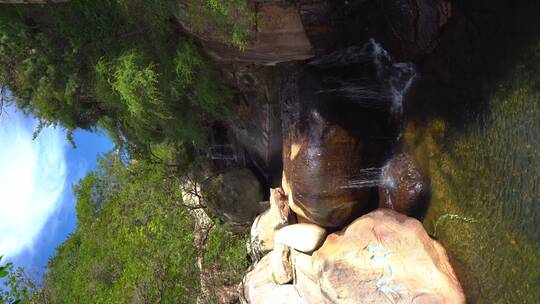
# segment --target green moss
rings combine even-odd
[[[429,232],[445,245],[468,297],[469,302],[480,303],[538,303],[540,299],[540,224],[540,152],[540,63],[540,46],[528,51],[507,80],[493,87],[488,112],[469,124],[467,128],[450,126],[444,120],[434,119],[422,127],[412,124],[408,126],[405,137],[406,142],[430,173],[432,186],[432,199],[424,224]]]

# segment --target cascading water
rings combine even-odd
[[[325,88],[316,91],[317,94],[332,94],[346,99],[368,108],[383,109],[388,109],[395,115],[401,115],[403,111],[403,97],[413,82],[416,76],[414,65],[407,63],[396,63],[384,48],[372,39],[362,47],[353,46],[328,56],[313,61],[309,64],[323,68],[332,68],[345,67],[353,65],[358,67],[353,78],[346,79],[332,78],[327,79]]]
[[[389,120],[400,121],[403,113],[403,100],[404,96],[416,78],[416,73],[414,65],[409,63],[396,63],[384,48],[372,38],[368,43],[362,46],[353,46],[310,62],[310,65],[327,70],[334,70],[339,69],[340,73],[331,73],[323,80],[323,87],[315,91],[316,95],[324,96],[333,102],[337,99],[352,103],[368,110],[376,110],[387,112],[386,116]],[[346,184],[340,187],[344,189],[381,187],[393,189],[397,183],[392,176],[387,174],[388,170],[383,167],[373,168],[364,168],[355,173],[354,179],[348,180]],[[400,136],[402,130],[398,130],[396,137],[385,138],[395,142]],[[401,128],[400,123],[396,128]],[[368,136],[372,139],[376,136]]]
[[[292,209],[313,222],[325,227],[338,227],[374,208],[375,198],[372,188],[380,187],[383,183],[381,168],[392,152],[401,128],[402,104],[403,97],[415,77],[415,69],[411,64],[395,63],[385,50],[372,39],[362,47],[350,47],[315,60],[292,75],[285,90],[283,122],[284,140],[284,174],[292,194]]]

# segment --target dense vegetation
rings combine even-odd
[[[162,160],[162,155],[158,155],[164,146],[175,151],[175,157],[190,161],[205,144],[207,127],[213,120],[225,118],[231,115],[230,98],[233,92],[220,81],[218,74],[201,54],[195,41],[181,32],[174,13],[179,11],[178,1],[104,0],[87,1],[75,0],[64,4],[52,5],[2,5],[0,12],[0,87],[9,89],[17,106],[41,119],[41,126],[60,125],[71,132],[78,128],[89,130],[104,128],[120,147],[137,156]],[[249,32],[230,19],[240,11],[245,18],[252,18],[244,0],[216,1],[190,2],[188,13],[194,24],[200,24],[203,19],[205,26],[217,26],[231,44],[242,46]]]
[[[0,294],[1,303],[193,303],[201,291],[200,270],[197,266],[197,257],[202,257],[204,271],[211,273],[205,288],[216,288],[237,283],[247,265],[244,236],[231,234],[225,225],[216,222],[208,237],[208,247],[196,247],[193,236],[194,217],[181,201],[180,184],[183,176],[192,170],[205,153],[209,127],[213,121],[230,117],[234,113],[230,102],[234,92],[221,81],[221,76],[202,53],[196,40],[182,31],[176,15],[185,15],[198,32],[211,30],[220,34],[225,42],[240,48],[244,47],[250,31],[248,24],[255,20],[245,0],[206,1],[73,0],[66,3],[41,5],[0,5],[0,107],[7,102],[38,118],[40,122],[35,137],[43,127],[53,125],[66,128],[69,140],[76,129],[105,130],[117,146],[116,152],[107,154],[94,172],[87,175],[74,189],[77,199],[77,229],[59,249],[47,266],[47,274],[38,284],[10,263],[0,267],[0,278],[6,287]]]
[[[11,281],[7,287],[18,294],[6,295],[0,299],[31,299],[35,303],[194,303],[200,292],[200,272],[196,262],[198,256],[203,256],[203,270],[210,272],[211,276],[207,283],[210,294],[224,285],[234,285],[238,283],[247,264],[244,239],[229,232],[224,225],[217,223],[208,236],[208,248],[198,248],[193,240],[194,221],[188,210],[180,200],[180,179],[167,174],[162,167],[143,162],[136,162],[126,165],[118,153],[109,153],[100,162],[97,169],[89,174],[74,187],[77,200],[77,230],[57,249],[57,254],[47,264],[48,271],[39,287],[26,277],[22,269],[15,271],[8,264]]]

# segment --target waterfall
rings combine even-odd
[[[352,46],[345,49],[312,61],[310,65],[323,69],[342,68],[355,68],[355,77],[347,79],[343,77],[328,77],[324,88],[316,91],[317,94],[331,94],[359,104],[367,108],[382,109],[388,109],[393,113],[401,115],[403,111],[403,97],[413,82],[416,76],[416,71],[414,65],[409,63],[395,63],[392,58],[380,44],[372,39],[361,47]]]

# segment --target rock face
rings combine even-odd
[[[427,235],[421,223],[416,220],[387,209],[379,209],[358,219],[343,230],[329,235],[321,248],[311,256],[311,269],[309,269],[309,260],[305,262],[306,256],[299,256],[305,261],[301,264],[295,257],[296,277],[295,286],[302,297],[316,300],[314,303],[465,303],[465,297],[443,247]]]
[[[266,208],[266,204],[261,204],[263,197],[260,182],[250,170],[245,169],[233,169],[214,177],[210,178],[201,185],[201,189],[208,206],[208,212],[224,221],[237,226],[248,227],[252,222],[254,218]]]
[[[250,234],[251,236],[251,255],[254,261],[259,261],[260,259],[274,248],[274,240],[275,232],[282,227],[296,222],[295,216],[289,208],[287,198],[281,188],[270,189],[270,208],[256,218],[252,226]]]
[[[358,172],[362,166],[363,145],[359,140],[349,135],[343,128],[329,124],[322,119],[318,114],[314,113],[311,117],[294,125],[287,139],[284,143],[284,170],[290,194],[289,205],[294,212],[316,224],[325,227],[338,227],[366,210],[365,204],[369,199],[369,191],[361,188],[343,188]]]
[[[266,177],[271,187],[279,186],[279,180],[282,169],[281,159],[282,155],[282,145],[281,122],[280,114],[281,110],[280,92],[281,78],[276,67],[264,67],[249,65],[232,65],[224,68],[229,76],[229,82],[241,92],[237,97],[237,115],[232,119],[226,122],[229,137],[231,142],[245,150],[248,158]]]
[[[414,158],[410,154],[402,153],[393,158],[383,167],[382,176],[382,185],[379,189],[379,207],[389,208],[412,217],[420,217],[425,209],[429,198],[429,182],[418,166]]]
[[[189,17],[185,15],[185,7],[190,1],[183,1],[184,7],[180,13],[179,22],[185,29],[198,37],[201,41],[207,53],[216,60],[223,62],[248,63],[267,65],[273,65],[277,63],[295,60],[304,60],[314,56],[314,50],[305,32],[300,16],[294,3],[283,0],[279,1],[252,1],[251,5],[258,18],[257,22],[246,26],[253,29],[253,37],[248,41],[244,51],[228,45],[215,29],[194,30]]]
[[[269,254],[264,257],[244,278],[241,293],[242,293],[241,300],[242,303],[257,304],[308,304],[299,295],[293,284],[283,285],[275,284],[272,278],[271,255]]]

